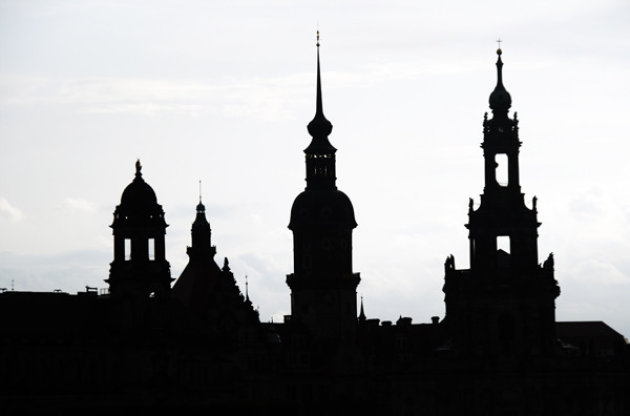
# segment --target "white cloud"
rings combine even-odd
[[[15,207],[8,202],[6,198],[2,197],[0,199],[0,216],[7,218],[12,221],[20,221],[25,217],[21,210]]]
[[[593,258],[589,258],[579,262],[568,271],[565,276],[577,280],[582,284],[587,285],[617,285],[630,284],[630,277],[621,272],[614,264]]]
[[[71,211],[89,214],[96,212],[97,208],[95,204],[91,202],[84,199],[78,198],[67,197],[63,202],[63,207]]]

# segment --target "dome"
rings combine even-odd
[[[496,87],[490,95],[489,102],[490,108],[496,111],[507,111],[511,106],[512,99],[510,95],[502,84]]]
[[[136,163],[136,171],[134,180],[125,188],[122,194],[120,205],[117,206],[114,215],[114,225],[125,223],[129,225],[128,221],[135,223],[164,223],[164,213],[162,207],[158,204],[156,195],[152,187],[143,180],[141,172],[141,167],[139,160]]]
[[[291,210],[291,217],[289,227],[292,231],[298,228],[327,227],[325,226],[346,227],[352,229],[357,226],[355,219],[354,210],[351,201],[343,192],[336,190],[325,189],[323,190],[308,190],[304,191],[296,197]]]
[[[140,175],[137,174],[135,179],[125,189],[122,194],[120,207],[130,211],[141,211],[155,207],[157,204],[157,200],[156,195],[152,187],[145,182]]]

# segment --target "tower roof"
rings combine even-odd
[[[317,31],[317,74],[316,107],[316,112],[314,117],[307,127],[309,133],[313,138],[309,146],[305,149],[305,153],[314,154],[327,154],[334,153],[336,150],[331,144],[328,139],[328,135],[332,132],[332,125],[329,120],[327,120],[323,112],[320,63],[319,50],[320,45],[319,40],[319,31]]]
[[[152,187],[143,180],[141,171],[142,166],[139,160],[137,160],[135,166],[136,171],[134,180],[125,188],[122,194],[120,204],[115,208],[113,228],[125,224],[125,226],[140,226],[157,225],[166,227],[167,225],[164,220],[164,213],[161,205],[158,204],[156,195]]]
[[[502,71],[503,63],[501,59],[502,51],[499,47],[497,51],[498,58],[496,63],[497,71],[497,83],[489,98],[489,105],[495,115],[502,114],[506,115],[511,105],[511,97],[509,93],[504,87],[502,77]]]
[[[121,197],[120,209],[123,209],[127,211],[143,211],[148,208],[154,208],[157,203],[156,195],[151,186],[146,183],[142,177],[142,166],[139,160],[137,160],[135,166],[136,170],[134,179],[124,190]]]

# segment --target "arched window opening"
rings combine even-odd
[[[508,158],[507,154],[495,154],[495,177],[497,184],[504,187],[508,185],[509,181],[508,168]]]
[[[511,246],[510,237],[508,236],[497,236],[497,251],[502,249],[505,253],[510,254],[511,250]]]

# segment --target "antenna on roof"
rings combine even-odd
[[[203,181],[199,180],[199,203],[202,203],[202,182]]]

